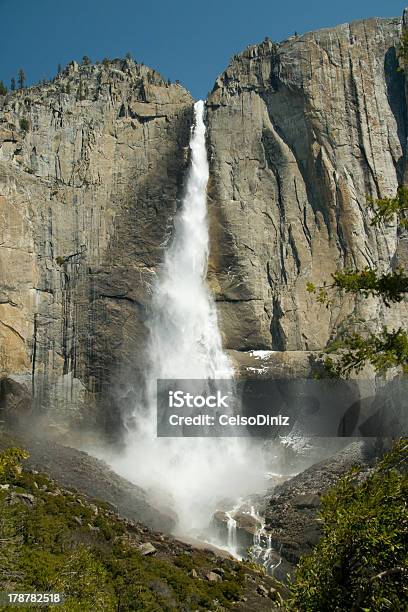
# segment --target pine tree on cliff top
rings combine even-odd
[[[25,85],[26,77],[24,70],[21,68],[18,73],[18,81],[19,89],[23,89]]]

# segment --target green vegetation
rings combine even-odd
[[[10,87],[11,91],[15,91],[16,87],[16,83],[15,78],[11,78],[10,85]]]
[[[337,353],[336,357],[325,357],[324,362],[327,373],[333,377],[347,377],[354,371],[358,372],[369,362],[377,373],[384,373],[391,368],[399,367],[404,373],[408,373],[408,334],[402,327],[389,331],[385,326],[379,335],[370,334],[364,337],[359,334],[350,334],[336,340],[328,349],[329,353]],[[398,269],[390,272],[379,274],[377,270],[368,267],[363,270],[347,270],[332,274],[332,282],[317,287],[312,283],[307,283],[307,290],[316,295],[317,301],[329,307],[333,302],[331,291],[347,294],[380,297],[388,308],[405,299],[408,292],[408,277],[404,270]],[[401,227],[408,228],[408,187],[400,186],[395,197],[376,200],[368,197],[368,206],[375,212],[371,224],[377,226],[397,219]]]
[[[326,373],[333,378],[342,377],[346,378],[353,372],[360,372],[368,361],[371,364],[377,374],[382,374],[391,368],[396,368],[400,367],[403,373],[408,374],[408,335],[402,328],[389,332],[385,326],[379,335],[371,334],[366,337],[356,334],[350,334],[341,341],[333,343],[328,352],[336,352],[337,348],[342,351],[339,359],[327,356],[324,362]]]
[[[396,215],[400,225],[403,227],[408,228],[408,220],[406,217],[408,210],[408,188],[405,186],[399,186],[395,198],[386,198],[375,200],[370,197],[367,198],[369,207],[374,211],[375,215],[372,221],[372,225],[378,225],[383,222],[391,222],[394,220],[394,216]]]
[[[7,88],[4,84],[3,81],[0,80],[0,95],[4,95],[3,96],[7,94]]]
[[[64,592],[66,600],[58,609],[69,612],[146,610],[159,612],[179,609],[194,610],[214,610],[219,607],[228,608],[241,596],[248,568],[226,560],[223,566],[223,580],[210,582],[203,577],[211,568],[211,559],[204,551],[194,550],[182,554],[165,548],[160,555],[143,556],[138,548],[143,528],[123,521],[103,504],[91,503],[74,491],[61,490],[44,475],[22,470],[21,463],[27,456],[26,452],[11,447],[0,455],[0,590]]]
[[[30,125],[29,121],[28,119],[23,117],[23,118],[20,119],[20,126],[21,130],[25,131],[25,132],[29,131]]]
[[[15,479],[19,477],[22,472],[21,462],[28,458],[28,453],[22,450],[17,448],[12,447],[7,449],[7,450],[0,454],[0,483],[6,483],[8,479]]]
[[[407,553],[408,521],[407,507],[408,499],[408,438],[396,444],[393,450],[380,462],[375,470],[361,483],[356,470],[345,476],[323,499],[322,514],[324,536],[309,557],[303,558],[300,562],[286,607],[289,611],[308,612],[335,611],[342,612],[359,612],[404,611],[408,609],[408,557]]]
[[[404,29],[400,42],[400,48],[399,46],[398,56],[400,61],[401,69],[404,69],[408,67],[408,30]]]

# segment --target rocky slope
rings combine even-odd
[[[0,453],[11,447],[23,448],[30,454],[25,466],[30,469],[48,474],[52,478],[58,481],[61,486],[72,488],[79,493],[88,497],[103,500],[122,516],[130,520],[139,521],[152,529],[159,529],[169,533],[174,529],[176,523],[175,518],[171,511],[164,509],[160,510],[154,507],[143,489],[133,484],[112,471],[106,463],[84,452],[43,439],[18,432],[11,434],[0,432]]]
[[[281,477],[268,491],[266,495],[251,496],[231,515],[236,522],[236,540],[239,553],[244,555],[249,548],[252,557],[265,566],[268,572],[281,581],[286,582],[289,576],[293,578],[295,574],[295,569],[301,557],[309,554],[320,539],[322,534],[319,512],[322,508],[321,497],[329,491],[343,475],[353,468],[359,468],[359,479],[363,480],[370,472],[378,456],[390,448],[387,443],[382,446],[378,442],[360,441],[349,443],[343,450],[335,452],[335,442],[332,447],[333,456],[315,463],[295,476],[287,479]],[[221,510],[213,515],[213,528],[221,540],[226,538],[228,521],[228,515]]]
[[[96,427],[112,432],[133,402],[146,339],[145,322],[152,280],[172,231],[172,220],[180,197],[187,161],[193,99],[179,84],[168,84],[154,71],[127,59],[95,65],[71,65],[51,83],[0,97],[0,407],[4,413],[29,411],[32,397],[39,414],[63,427]],[[398,19],[372,19],[291,38],[279,45],[267,40],[234,57],[228,69],[219,77],[207,102],[208,142],[210,162],[209,205],[211,256],[208,279],[217,299],[224,344],[245,374],[267,369],[270,376],[309,375],[314,354],[344,329],[376,329],[385,322],[397,325],[406,314],[405,304],[387,310],[376,300],[355,299],[336,301],[328,310],[305,291],[308,280],[319,284],[339,267],[374,265],[385,271],[406,261],[406,238],[393,224],[374,230],[366,206],[366,193],[375,197],[393,195],[405,174],[407,129],[404,75],[398,70],[397,49],[403,22]],[[249,352],[260,349],[278,351],[265,357]]]
[[[305,291],[308,280],[319,284],[338,268],[376,266],[383,270],[399,265],[405,256],[406,236],[399,235],[394,224],[380,230],[371,226],[366,204],[366,194],[377,197],[393,196],[404,175],[407,129],[404,75],[398,70],[397,49],[401,33],[401,19],[370,19],[291,38],[279,45],[267,40],[234,57],[226,71],[218,78],[208,102],[209,148],[211,164],[211,179],[209,193],[213,242],[210,277],[218,302],[226,346],[232,350],[271,349],[278,351],[311,351],[321,349],[345,328],[376,330],[383,323],[397,324],[406,309],[386,309],[376,300],[335,301],[330,310],[316,303],[316,298]]]
[[[351,444],[330,458],[316,464],[279,486],[269,495],[264,500],[264,508],[266,536],[270,536],[273,549],[279,553],[280,561],[274,573],[278,579],[285,580],[288,574],[292,576],[301,556],[309,554],[321,537],[321,527],[318,515],[321,505],[320,498],[346,473],[352,468],[359,467],[361,479],[368,473],[380,449],[374,445],[359,441]]]
[[[94,610],[103,612],[133,610],[226,610],[231,608],[245,612],[277,609],[285,590],[276,580],[249,564],[238,563],[228,555],[219,556],[209,549],[199,549],[117,514],[104,502],[79,493],[35,470],[23,469],[14,461],[16,448],[10,452],[0,453],[0,533],[2,545],[0,552],[0,587],[5,591],[43,592],[45,588],[64,594],[65,602],[62,609]]]

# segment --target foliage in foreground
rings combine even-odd
[[[407,552],[408,528],[407,497],[408,489],[408,438],[397,443],[392,451],[386,455],[376,468],[363,482],[359,482],[358,475],[355,470],[343,478],[323,499],[321,518],[323,522],[323,537],[311,555],[302,559],[297,569],[296,580],[291,587],[291,594],[286,604],[288,611],[319,612],[325,610],[335,610],[339,612],[359,612],[404,611],[408,609],[408,557]]]
[[[347,378],[353,371],[359,373],[368,361],[371,364],[377,374],[382,374],[391,368],[395,368],[400,367],[403,373],[408,374],[408,334],[401,328],[389,332],[385,326],[379,335],[371,334],[367,337],[363,337],[358,334],[351,334],[341,341],[338,348],[345,349],[341,356],[340,360],[337,359],[333,360],[329,355],[325,360],[325,365],[326,371],[331,377],[336,378],[340,377]],[[336,351],[337,345],[335,342],[330,348],[329,352]]]
[[[47,592],[63,592],[66,597],[65,603],[58,606],[58,610],[68,612],[144,610],[161,612],[179,609],[198,610],[228,608],[241,597],[246,569],[226,561],[222,581],[212,583],[196,577],[209,569],[206,565],[209,561],[204,551],[180,552],[171,550],[168,557],[142,556],[131,539],[133,529],[102,504],[91,504],[75,491],[61,490],[44,475],[21,470],[21,460],[27,458],[27,453],[18,449],[9,449],[0,454],[0,591]],[[193,568],[198,574],[191,576]],[[33,610],[23,606],[19,609]]]

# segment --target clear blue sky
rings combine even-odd
[[[266,35],[277,42],[296,32],[300,33],[370,16],[400,16],[408,1],[386,0],[314,0],[170,0],[0,0],[0,77],[7,86],[20,67],[24,68],[29,83],[54,76],[58,62],[64,65],[73,59],[79,60],[85,55],[101,60],[105,57],[123,57],[129,50],[136,59],[158,70],[165,78],[178,79],[189,89],[196,98],[205,96],[212,87],[217,75],[224,70],[233,54],[242,50],[249,44],[262,41]]]

